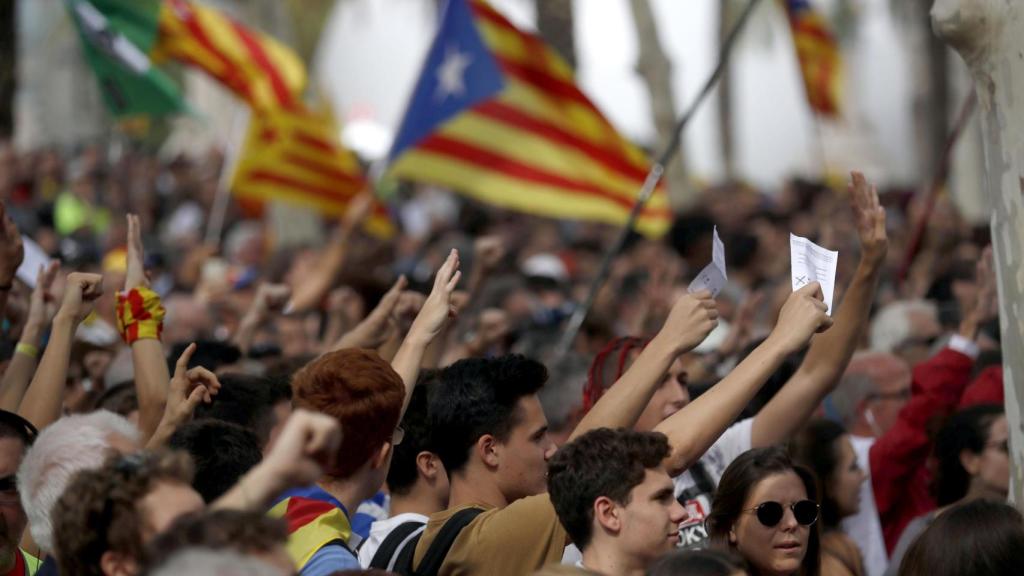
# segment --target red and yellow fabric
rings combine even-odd
[[[125,342],[129,345],[140,339],[161,339],[165,310],[157,293],[146,287],[139,287],[126,292],[119,292],[117,296],[117,328]]]
[[[270,110],[253,114],[237,167],[233,176],[232,189],[237,197],[264,200],[277,200],[305,205],[331,216],[343,214],[351,200],[368,186],[355,155],[340,145],[336,125],[330,112],[314,111],[301,105],[292,110]],[[395,231],[384,205],[376,204],[366,225],[367,231],[379,237],[390,237]]]
[[[803,79],[807,98],[811,107],[817,114],[827,117],[835,117],[840,115],[841,105],[842,63],[839,45],[822,14],[811,6],[808,0],[781,0],[784,2]]]
[[[218,10],[185,0],[164,0],[159,15],[159,35],[151,51],[152,58],[158,62],[170,59],[181,61],[202,69],[252,106],[254,110],[281,108],[293,108],[301,104],[300,97],[306,83],[306,72],[302,61],[291,49],[268,36],[251,30]]]
[[[284,519],[287,524],[289,539],[286,547],[297,568],[301,570],[317,551],[330,542],[341,540],[348,542],[352,533],[351,525],[343,505],[323,490],[315,486],[289,491],[268,513],[271,517]]]
[[[624,223],[649,170],[649,162],[643,152],[620,135],[575,84],[571,67],[538,37],[518,29],[483,0],[451,0],[393,148],[389,171],[395,176],[411,180],[436,183],[499,206],[552,217]],[[673,219],[664,188],[660,186],[641,214],[637,227],[644,234],[659,235],[667,229]],[[465,74],[463,84],[450,76],[461,67]]]

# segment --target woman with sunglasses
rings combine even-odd
[[[860,508],[860,489],[867,476],[858,464],[857,457],[849,436],[843,425],[827,420],[815,420],[810,423],[795,436],[789,446],[789,452],[794,460],[814,472],[818,479],[820,492],[822,573],[828,576],[862,576],[865,572],[861,551],[856,542],[841,530],[840,521],[844,518],[857,514]]]
[[[812,472],[795,464],[783,448],[773,447],[751,450],[741,455],[725,470],[718,487],[707,522],[707,529],[714,545],[737,553],[749,563],[752,574],[760,576],[817,576],[820,572],[820,542],[816,524],[819,514],[816,483]]]
[[[979,499],[1005,501],[1008,493],[1009,480],[1008,427],[1003,406],[987,404],[968,407],[950,416],[937,435],[933,450],[937,465],[931,488],[938,509],[913,519],[902,534],[892,555],[886,576],[895,576],[907,551],[936,518],[955,505]]]

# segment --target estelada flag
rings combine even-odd
[[[650,168],[644,153],[620,135],[575,84],[570,66],[536,36],[520,30],[482,0],[450,0],[389,156],[389,173],[395,177],[441,185],[498,206],[551,217],[624,223]],[[664,233],[673,218],[663,186],[649,200],[636,225],[639,231],[652,235]]]
[[[817,114],[827,117],[834,117],[840,115],[840,98],[842,78],[842,62],[839,46],[823,15],[812,7],[807,0],[783,0],[786,10],[809,104]]]
[[[256,110],[284,107],[289,108],[299,105],[306,82],[306,70],[301,60],[293,50],[269,36],[250,29],[218,10],[186,0],[164,0],[159,13],[159,33],[152,47],[152,56],[157,62],[172,59],[198,67],[217,80]]]
[[[305,205],[327,215],[342,215],[352,199],[369,186],[356,157],[340,144],[336,122],[328,110],[313,110],[300,103],[293,109],[264,110],[251,116],[245,140],[232,180],[232,191],[238,197],[262,200],[277,200]],[[367,231],[380,237],[389,237],[395,232],[385,207],[378,203],[365,224]]]

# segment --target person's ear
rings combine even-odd
[[[433,453],[426,451],[420,451],[416,457],[416,467],[419,476],[433,482],[437,478],[439,470],[439,464],[436,457]]]
[[[100,562],[100,568],[105,576],[135,576],[138,572],[138,566],[134,559],[122,553],[107,550],[101,555]]]
[[[980,473],[981,461],[981,455],[975,453],[967,449],[965,449],[960,452],[959,459],[961,464],[967,473],[971,476],[975,476]]]
[[[389,442],[384,442],[376,454],[372,457],[370,462],[372,469],[379,469],[387,465],[390,460],[390,457],[392,449],[392,444]]]
[[[601,496],[594,501],[593,508],[594,520],[607,531],[616,534],[620,533],[622,529],[622,520],[621,509],[616,503],[606,496]]]
[[[488,434],[483,434],[477,441],[475,446],[478,454],[482,461],[489,467],[497,467],[500,462],[500,447],[499,443],[495,437]]]
[[[735,528],[734,526],[730,528],[728,535],[728,540],[731,545],[736,545],[737,541],[737,537],[735,532]]]

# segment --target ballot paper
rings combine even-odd
[[[16,273],[17,278],[33,289],[35,288],[38,274],[41,267],[49,265],[50,259],[42,248],[28,236],[22,235],[24,258]]]
[[[713,241],[712,262],[705,267],[690,284],[688,288],[688,292],[693,293],[702,290],[706,290],[710,291],[713,297],[717,296],[725,286],[727,282],[726,264],[725,260],[724,245],[720,239],[716,226],[713,231]]]
[[[805,238],[791,234],[791,265],[792,287],[795,291],[812,282],[817,282],[821,285],[824,301],[828,308],[827,314],[831,315],[834,289],[838,258],[838,252],[825,249]]]

